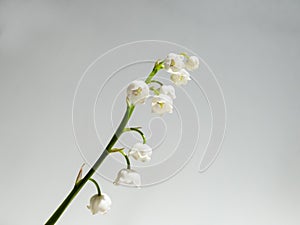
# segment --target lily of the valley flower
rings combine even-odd
[[[152,148],[146,144],[138,143],[136,143],[129,151],[128,155],[132,157],[136,160],[143,162],[146,162],[151,160],[152,150]]]
[[[186,69],[188,69],[190,71],[196,70],[199,66],[199,61],[198,57],[194,56],[189,56],[191,57],[188,57],[186,62],[185,65]]]
[[[170,85],[164,85],[160,87],[159,91],[162,95],[163,94],[170,96],[173,100],[174,99],[176,98],[175,91],[174,87]]]
[[[112,203],[112,202],[109,196],[105,194],[100,194],[102,195],[95,194],[97,195],[92,196],[90,200],[90,205],[87,206],[87,208],[91,211],[93,215],[99,212],[101,214],[106,214],[110,208]]]
[[[178,86],[187,84],[188,81],[191,80],[190,75],[185,69],[182,69],[181,71],[175,74],[172,74],[171,76],[171,80],[172,80],[174,84]]]
[[[117,177],[114,182],[115,185],[123,184],[124,185],[129,185],[133,186],[140,187],[141,183],[141,178],[139,173],[134,170],[130,169],[124,169],[120,170],[117,176]]]
[[[183,55],[179,55],[174,53],[169,53],[165,60],[164,61],[164,68],[168,71],[166,72],[172,73],[176,73],[178,72],[185,67],[184,58],[184,56]]]
[[[130,103],[134,105],[137,104],[143,104],[145,101],[149,96],[149,86],[143,81],[136,80],[129,84],[129,85],[127,89],[127,97]]]
[[[161,95],[155,96],[153,97],[152,102],[152,112],[156,114],[163,115],[163,114],[169,112],[167,113],[172,113],[173,111],[173,101],[171,97],[167,95],[163,94],[159,94]]]

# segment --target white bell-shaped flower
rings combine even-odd
[[[173,111],[173,101],[171,97],[167,95],[163,94],[159,94],[161,95],[155,96],[153,97],[152,102],[152,112],[156,114],[163,115],[165,113],[172,113]]]
[[[182,69],[181,71],[175,74],[172,74],[171,77],[170,77],[174,84],[178,86],[187,84],[188,81],[191,80],[190,75],[185,69]]]
[[[97,213],[104,214],[106,214],[109,209],[110,211],[110,209],[112,202],[109,196],[105,194],[101,194],[101,195],[96,194],[90,198],[90,205],[87,206],[87,208],[91,211],[93,215]]]
[[[133,186],[140,187],[141,183],[141,177],[139,173],[134,170],[130,169],[123,169],[119,171],[117,177],[114,182],[115,185],[123,184],[124,185],[129,185]]]
[[[134,105],[137,104],[143,104],[145,101],[149,96],[149,87],[144,81],[136,80],[129,84],[129,85],[127,89],[127,97],[130,103]]]
[[[185,67],[184,58],[184,56],[183,55],[179,55],[174,53],[169,53],[164,61],[164,67],[167,71],[168,72],[174,74],[172,73],[176,73]]]
[[[152,150],[152,148],[146,144],[138,143],[136,143],[129,151],[128,155],[132,157],[136,160],[143,162],[146,162],[151,160]]]

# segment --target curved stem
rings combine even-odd
[[[93,182],[95,185],[97,189],[98,195],[99,196],[101,196],[101,190],[97,182],[97,181],[92,178],[89,178],[89,181]]]
[[[125,127],[124,132],[132,131],[136,131],[135,132],[139,133],[143,140],[143,144],[146,144],[146,138],[143,132],[138,128],[131,127],[133,128],[126,128]]]
[[[125,158],[128,170],[129,168],[130,170],[130,161],[128,156],[123,150],[125,149],[123,148],[118,149],[120,148],[115,148],[110,150],[109,149],[109,153],[115,153],[117,152],[123,155]]]
[[[122,150],[118,151],[124,156],[127,164],[127,169],[130,169],[131,167],[130,161],[128,155]]]
[[[160,85],[161,86],[163,86],[163,83],[157,80],[151,80],[150,83],[156,83]]]
[[[150,87],[150,90],[153,91],[155,95],[159,95],[160,94],[160,90],[159,92],[155,87],[152,87],[154,86]]]

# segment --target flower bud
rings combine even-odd
[[[196,70],[199,66],[199,61],[198,57],[194,56],[190,56],[187,60],[185,64],[185,67],[190,71]]]

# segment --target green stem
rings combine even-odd
[[[100,188],[97,182],[97,181],[92,178],[89,178],[89,181],[93,182],[95,185],[97,189],[98,195],[99,196],[103,195],[101,193],[101,192]]]
[[[118,151],[124,156],[127,164],[127,169],[130,169],[131,167],[130,161],[128,155],[122,150]]]
[[[140,129],[141,128],[130,127],[132,128],[126,128],[125,127],[124,132],[132,131],[136,131],[135,132],[139,133],[143,140],[143,144],[146,144],[146,138],[144,134]]]
[[[152,79],[156,74],[158,71],[164,67],[163,62],[164,61],[158,62],[158,60],[155,64],[155,65],[153,69],[145,81],[146,85],[147,84],[151,83]]]
[[[152,86],[151,88],[150,86],[150,90],[154,92],[155,95],[159,95],[160,93],[160,91],[156,89],[156,88]]]
[[[122,133],[132,114],[134,109],[133,105],[128,104],[126,112],[119,126],[108,144],[105,149],[100,156],[93,166],[88,172],[74,187],[69,194],[57,209],[48,220],[45,224],[46,225],[52,225],[56,223],[56,222],[60,217],[72,201],[74,198],[92,176],[98,168],[109,154],[109,150],[113,147]]]
[[[163,86],[163,83],[157,80],[151,80],[150,83],[156,83],[160,85],[161,86]]]
[[[127,167],[129,170],[130,168],[130,161],[128,156],[123,150],[125,149],[123,148],[118,149],[120,148],[115,148],[110,150],[109,149],[109,153],[115,153],[117,152],[123,155],[126,161]]]

